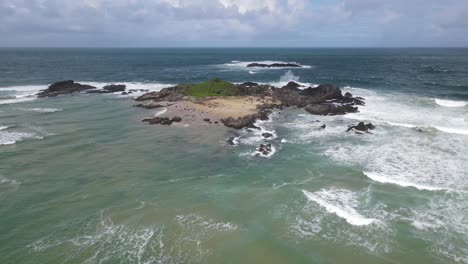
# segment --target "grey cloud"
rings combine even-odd
[[[319,2],[303,0],[154,0],[84,0],[80,1],[62,0],[1,0],[0,5],[0,46],[17,46],[21,45],[36,46],[175,46],[231,46],[235,45],[256,46],[370,46],[397,45],[444,45],[443,38],[452,40],[444,42],[453,45],[468,45],[468,37],[460,36],[460,28],[468,27],[468,5],[462,0],[450,0],[443,2],[436,0],[397,0],[393,1],[375,0],[339,0],[331,2]]]

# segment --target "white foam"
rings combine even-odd
[[[468,135],[468,129],[458,128],[449,127],[437,126],[433,126],[438,130],[446,133],[455,134],[464,135]]]
[[[0,184],[6,184],[15,185],[19,185],[20,183],[15,180],[8,179],[0,175]]]
[[[132,82],[116,82],[113,84],[122,84],[126,86],[126,88],[125,92],[130,93],[126,96],[135,97],[137,97],[142,95],[148,92],[159,91],[163,89],[164,88],[166,88],[174,86],[173,84],[157,83],[152,83]],[[110,84],[112,83],[96,82],[79,82],[78,80],[78,83],[90,85],[96,87],[97,89],[101,89],[105,86]],[[118,92],[114,94],[121,94],[121,92]],[[131,90],[133,90],[133,91],[130,95]]]
[[[317,87],[317,85],[313,83],[310,83],[300,82],[300,76],[294,75],[294,73],[290,70],[288,70],[281,76],[279,81],[275,82],[263,83],[259,83],[262,84],[271,85],[275,87],[280,88],[285,86],[290,82],[294,82],[300,85],[299,89],[301,89],[311,87]]]
[[[454,260],[454,263],[468,263],[468,237],[465,235],[468,234],[468,225],[466,225],[468,200],[466,194],[458,194],[453,193],[439,196],[432,196],[428,202],[421,203],[407,210],[400,211],[402,219],[407,221],[417,229],[418,237],[431,242],[430,250],[437,255],[443,256],[448,258]]]
[[[253,71],[249,71],[249,74],[256,74],[258,72]]]
[[[10,99],[0,100],[0,105],[9,104],[13,104],[26,102],[35,100],[37,98],[35,97],[26,97],[22,98]]]
[[[20,86],[0,87],[0,93],[6,93],[7,97],[4,99],[0,99],[0,105],[5,104],[12,104],[28,102],[37,99],[36,94],[42,90],[47,89],[49,85],[30,85],[28,86]],[[126,91],[128,94],[125,96],[133,97],[137,97],[147,92],[158,91],[164,88],[174,86],[173,84],[155,83],[129,82],[115,82],[115,84],[122,84],[126,85]],[[96,89],[102,89],[103,87],[112,83],[100,82],[86,82],[76,81],[77,83],[89,85],[96,87]],[[121,91],[114,94],[121,95]],[[134,92],[129,93],[132,90]]]
[[[386,176],[382,175],[372,172],[363,172],[367,177],[375,181],[383,183],[388,183],[398,185],[404,187],[413,187],[420,190],[428,190],[433,191],[446,190],[450,190],[452,189],[424,185],[411,182],[408,182],[403,180],[393,179],[389,176]]]
[[[403,123],[393,122],[389,122],[387,121],[386,123],[392,126],[397,126],[409,128],[415,128],[418,126],[411,124]]]
[[[27,85],[25,86],[14,86],[4,87],[0,87],[0,92],[18,92],[22,94],[32,94],[32,92],[37,92],[39,91],[47,88],[47,85]]]
[[[181,214],[170,220],[171,226],[165,226],[155,220],[153,225],[147,226],[116,223],[111,218],[106,216],[101,211],[101,217],[89,217],[83,223],[79,220],[71,221],[64,225],[57,226],[53,232],[29,245],[33,252],[47,252],[67,249],[67,261],[85,263],[190,263],[196,260],[197,263],[202,263],[206,256],[213,253],[203,245],[220,235],[225,235],[238,230],[238,226],[230,222],[223,222],[193,214]],[[64,232],[71,227],[76,228],[80,232]],[[87,256],[89,258],[83,261],[83,256]]]
[[[303,194],[307,197],[308,200],[315,202],[322,207],[328,212],[336,215],[341,218],[345,219],[349,224],[357,226],[364,226],[369,225],[378,220],[375,219],[367,218],[359,214],[355,209],[356,205],[356,201],[352,195],[352,193],[346,190],[337,190],[333,189],[329,190],[322,189],[321,191],[313,193],[302,189]]]
[[[302,68],[309,69],[313,67],[309,65],[302,65],[298,63],[294,62],[276,61],[271,61],[265,60],[267,61],[233,61],[230,63],[223,64],[223,66],[225,66],[235,68],[245,69],[266,70],[273,70],[289,68],[301,69]],[[299,67],[274,67],[270,68],[266,67],[247,67],[248,65],[253,63],[266,64],[268,65],[277,63],[281,63],[285,64],[286,63],[293,63],[301,66]]]
[[[37,96],[35,96],[39,91],[47,88],[47,86],[43,85],[29,85],[25,86],[16,86],[4,87],[0,87],[0,94],[6,94],[6,98],[4,99],[0,99],[0,105],[7,104],[13,104],[26,102],[35,100]]]
[[[44,113],[51,113],[56,112],[63,111],[62,109],[54,108],[23,108],[20,110],[29,111]]]
[[[162,109],[154,114],[154,116],[159,116],[167,112],[168,110],[169,109],[166,108]]]
[[[437,105],[445,107],[463,107],[468,105],[468,102],[462,101],[456,101],[443,99],[439,99],[435,98],[434,100]]]
[[[220,232],[231,232],[236,230],[240,227],[230,222],[218,222],[211,219],[200,216],[196,214],[191,214],[187,215],[177,215],[176,220],[180,225],[185,226],[198,226],[202,228],[206,231],[211,231],[211,232],[215,231]]]
[[[2,130],[0,130],[0,145],[11,145],[16,143],[25,139],[32,138],[40,139],[43,137],[38,137],[38,136],[32,133],[18,132],[13,132]]]

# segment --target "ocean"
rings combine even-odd
[[[24,49],[2,48],[0,52],[0,263],[453,263],[468,263],[468,49],[216,49]],[[216,78],[236,83],[251,81],[281,86],[292,80],[310,86],[326,83],[338,84],[343,91],[367,99],[358,113],[341,116],[313,116],[301,109],[293,108],[274,112],[270,121],[258,121],[258,132],[236,131],[221,126],[205,127],[150,126],[141,122],[142,118],[159,114],[161,110],[149,110],[133,107],[135,95],[106,94],[100,95],[78,94],[48,98],[37,98],[35,94],[53,82],[70,79],[99,87],[112,83],[125,83],[128,89],[145,89],[155,91],[180,83],[195,83]],[[274,152],[270,157],[255,157],[255,149],[262,141],[261,132],[272,132]],[[298,62],[303,68],[277,69],[246,68],[249,62]],[[371,134],[360,135],[345,132],[348,126],[361,121],[371,122],[377,127]],[[232,147],[225,144],[226,137],[238,135],[239,145]]]

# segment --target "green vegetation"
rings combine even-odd
[[[183,92],[183,94],[189,96],[193,96],[197,98],[202,98],[210,96],[234,96],[238,94],[238,88],[233,84],[219,79],[216,79],[208,81],[194,85],[193,85],[188,89]]]

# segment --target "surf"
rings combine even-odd
[[[319,191],[314,193],[304,190],[302,190],[303,193],[309,201],[313,201],[323,208],[329,213],[334,214],[343,219],[350,224],[356,226],[366,226],[371,224],[377,221],[377,219],[367,218],[358,213],[354,207],[352,199],[353,199],[348,191],[324,190]]]

